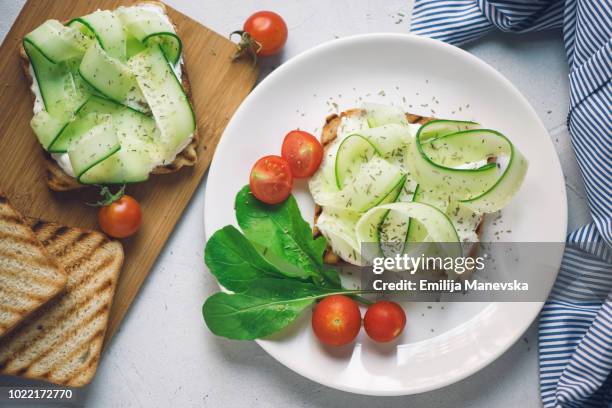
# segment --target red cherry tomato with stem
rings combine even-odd
[[[326,345],[337,346],[345,345],[353,341],[358,334],[361,326],[361,316],[359,308],[355,301],[348,297],[343,295],[333,295],[325,298],[315,306],[312,318],[312,327],[315,334],[320,341]]]
[[[378,301],[369,307],[364,318],[364,328],[369,337],[375,341],[380,342],[388,342],[398,337],[402,332],[406,323],[406,316],[402,307],[398,303],[387,301]]]
[[[250,178],[250,189],[254,196],[261,201],[268,204],[277,204],[286,200],[290,196],[293,183],[293,178],[289,164],[283,158],[273,155],[263,157],[256,162],[251,171]]]
[[[304,178],[312,176],[320,166],[323,156],[323,148],[320,142],[311,134],[307,132],[299,130],[293,130],[286,135],[282,144],[281,155],[289,164],[291,168],[292,174],[295,178]]]
[[[142,220],[142,213],[140,205],[133,197],[124,194],[125,185],[114,196],[107,187],[102,187],[101,194],[105,199],[95,205],[100,206],[98,214],[98,221],[101,228],[106,234],[115,238],[124,238],[133,235],[140,228]]]
[[[280,15],[271,11],[259,11],[248,17],[243,26],[243,30],[234,31],[232,34],[238,34],[242,37],[234,58],[238,58],[246,53],[254,57],[259,56],[267,56],[279,53],[287,41],[288,31],[286,24]]]

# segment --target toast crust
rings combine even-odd
[[[357,108],[355,109],[350,109],[339,114],[332,114],[326,117],[324,125],[321,132],[321,143],[325,151],[329,146],[337,137],[338,128],[343,118],[362,115],[366,112],[362,109]],[[324,262],[328,264],[339,265],[347,264],[337,253],[336,255],[328,242],[323,258]],[[423,125],[436,118],[422,116],[405,112],[406,121],[411,124],[418,124]],[[315,239],[323,234],[317,227],[317,221],[323,210],[323,208],[319,205],[315,203],[313,235]],[[480,239],[484,226],[484,217],[483,215],[475,231]],[[469,252],[472,256],[477,250],[477,246],[473,246]]]
[[[122,245],[117,241],[111,240],[100,232],[62,226],[54,223],[33,219],[27,219],[28,224],[42,243],[66,270],[68,277],[65,291],[36,311],[13,331],[0,340],[0,373],[32,379],[42,380],[61,385],[78,387],[88,384],[93,378],[98,366],[115,290],[124,257]]]
[[[67,174],[51,156],[48,152],[43,151],[45,156],[46,181],[49,188],[54,191],[68,191],[82,188],[88,186],[78,182],[77,179]],[[157,175],[173,173],[178,171],[185,166],[193,166],[197,163],[198,156],[197,152],[200,144],[200,139],[199,130],[197,124],[190,142],[181,152],[179,152],[172,163],[154,168],[151,174]],[[183,53],[181,65],[181,81],[184,92],[193,110],[192,90],[187,71],[184,54]],[[20,45],[19,52],[21,65],[25,76],[31,86],[35,79],[31,76],[29,59],[22,44]],[[163,3],[155,1],[144,1],[133,5],[149,4],[158,6],[166,12],[166,7]],[[171,21],[178,35],[179,34],[178,27]],[[32,92],[32,104],[35,100],[35,96]]]

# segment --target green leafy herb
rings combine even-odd
[[[313,240],[311,227],[301,216],[299,208],[293,196],[289,197],[285,202],[275,205],[268,205],[261,202],[252,195],[247,185],[237,195],[235,205],[237,221],[247,238],[260,246],[270,251],[264,255],[272,264],[282,263],[288,263],[296,267],[298,272],[292,272],[302,275],[296,277],[306,279],[310,278],[314,283],[323,286],[329,286],[340,281],[338,276],[330,271],[323,273],[323,256],[326,246],[326,241],[323,236]]]
[[[205,251],[205,262],[212,273],[223,287],[237,293],[244,292],[254,280],[264,277],[282,277],[283,273],[264,259],[251,243],[242,233],[232,226],[228,225],[214,233],[208,242]]]
[[[244,234],[232,226],[227,226],[214,233],[207,243],[205,250],[205,261],[211,272],[223,287],[233,293],[220,292],[208,297],[203,306],[203,317],[210,330],[217,335],[233,339],[250,340],[268,336],[284,328],[296,319],[302,311],[313,304],[317,299],[334,294],[357,295],[363,291],[342,289],[339,273],[333,268],[323,264],[323,253],[327,244],[323,237],[313,239],[309,224],[302,218],[295,199],[291,196],[284,203],[272,206],[263,204],[254,198],[247,186],[238,193],[236,200],[236,216]]]

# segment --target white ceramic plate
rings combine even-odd
[[[326,116],[332,112],[359,106],[363,100],[402,106],[405,111],[430,116],[478,121],[487,127],[500,130],[511,139],[531,163],[524,185],[508,207],[503,210],[503,240],[517,242],[563,242],[566,231],[566,195],[560,164],[546,130],[530,105],[509,81],[488,65],[465,51],[437,41],[409,35],[373,34],[340,39],[318,46],[283,64],[258,85],[237,111],[224,133],[211,166],[206,193],[205,218],[206,237],[227,224],[235,224],[233,204],[236,193],[247,183],[250,169],[257,158],[269,154],[279,154],[282,140],[287,131],[298,127],[318,134]],[[258,342],[272,356],[297,373],[325,385],[350,392],[373,395],[406,395],[436,389],[465,378],[496,359],[520,337],[541,310],[542,302],[498,303],[406,304],[408,323],[403,335],[396,343],[384,346],[373,344],[362,332],[354,345],[333,349],[325,348],[314,338],[309,326],[309,312],[279,338]],[[313,204],[304,183],[298,183],[295,193],[305,219],[312,220]],[[493,234],[494,227],[486,229]]]

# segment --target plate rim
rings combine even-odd
[[[223,133],[217,149],[228,143],[224,137],[226,133],[232,133],[235,122],[234,118],[239,117],[249,104],[250,100],[255,98],[260,93],[264,93],[273,81],[271,78],[299,63],[305,59],[328,48],[343,47],[355,42],[371,40],[396,40],[421,41],[433,47],[439,47],[480,65],[488,71],[519,99],[536,121],[545,134],[550,135],[534,108],[513,83],[493,67],[486,62],[465,50],[438,40],[420,36],[410,33],[390,33],[381,32],[352,35],[327,41],[304,51],[286,61],[264,78],[243,101],[230,120]],[[273,358],[294,372],[310,380],[328,387],[351,393],[372,396],[396,396],[411,395],[440,389],[463,380],[479,371],[495,361],[513,346],[531,325],[539,314],[545,302],[520,302],[532,304],[531,314],[514,336],[508,340],[492,354],[479,360],[460,373],[444,381],[408,389],[400,387],[392,390],[376,390],[353,387],[337,383],[332,384],[319,376],[306,373],[290,360],[274,354],[272,348],[274,342],[270,340],[258,339],[254,341]],[[561,188],[563,192],[561,206],[563,229],[563,233],[558,242],[565,242],[568,220],[567,195],[565,183],[561,183]],[[206,194],[204,205],[204,234],[207,241],[213,232],[207,230],[208,208],[212,201],[211,195]],[[215,153],[212,161],[207,179],[213,174],[219,165],[220,160]],[[555,163],[562,176],[563,170],[558,155],[555,150]],[[495,302],[499,305],[512,305],[514,302]],[[492,306],[490,304],[479,313]],[[559,256],[559,266],[562,261]]]

